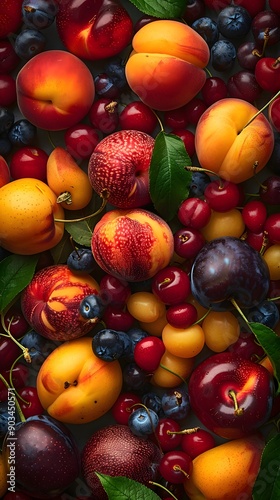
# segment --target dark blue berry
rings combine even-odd
[[[106,65],[105,70],[106,74],[110,77],[112,81],[119,89],[123,89],[126,86],[127,82],[125,74],[125,64],[123,60],[119,58],[118,58],[114,60],[113,60]]]
[[[148,410],[143,407],[134,410],[130,415],[128,421],[128,426],[132,433],[137,436],[142,437],[153,434],[155,429],[159,422],[159,418],[157,414],[152,410]]]
[[[102,73],[98,75],[97,75],[94,80],[96,93],[100,96],[105,97],[111,99],[115,99],[120,96],[120,89],[116,86],[111,77],[109,77],[106,73]]]
[[[173,418],[175,420],[180,420],[185,418],[189,414],[190,410],[189,396],[187,390],[180,388],[175,388],[166,391],[162,396],[162,408],[165,415],[167,417]]]
[[[54,22],[58,9],[58,3],[54,0],[23,0],[22,9],[23,21],[27,27],[40,29],[44,29],[50,26]]]
[[[204,172],[193,172],[190,187],[189,196],[192,197],[201,197],[204,195],[204,191],[206,187],[211,181],[210,177]]]
[[[127,332],[128,335],[130,339],[131,345],[131,347],[130,356],[133,361],[134,351],[135,347],[138,342],[149,335],[149,334],[140,328],[136,327],[131,327]]]
[[[162,413],[162,400],[160,396],[153,392],[149,392],[145,394],[144,394],[141,399],[142,403],[148,408],[154,411],[158,415]]]
[[[212,46],[219,38],[219,31],[217,25],[217,23],[210,18],[208,17],[202,17],[194,21],[194,22],[191,27],[205,40],[209,47],[213,47]]]
[[[0,438],[3,438],[7,432],[8,431],[9,417],[6,403],[0,405]]]
[[[91,249],[87,248],[77,248],[71,252],[67,259],[67,266],[73,271],[80,272],[92,273],[96,266],[96,262],[93,256]]]
[[[0,106],[0,134],[7,133],[10,129],[14,123],[14,118],[15,120],[14,113],[10,110]]]
[[[99,295],[95,294],[91,294],[83,298],[80,304],[79,309],[81,315],[84,319],[91,320],[97,320],[102,318],[105,308],[104,304],[102,300]]]
[[[217,25],[220,32],[225,38],[232,39],[240,38],[245,36],[250,31],[251,25],[252,20],[250,15],[244,7],[240,6],[236,6],[232,5],[224,8],[219,14],[217,18]]]
[[[20,342],[22,346],[28,348],[28,354],[30,355],[32,366],[33,367],[37,365],[39,367],[53,350],[57,347],[58,343],[45,338],[32,329],[24,335]]]
[[[0,155],[4,157],[8,155],[10,152],[12,148],[12,144],[8,137],[8,134],[1,134],[0,139]]]
[[[232,42],[228,40],[219,40],[215,42],[211,49],[211,63],[213,68],[217,71],[223,72],[232,69],[237,55],[236,49]]]
[[[151,374],[149,374],[145,371],[140,368],[135,362],[131,362],[124,366],[123,371],[123,381],[125,390],[130,391],[137,391],[143,393],[148,392],[150,388],[149,383],[150,377],[151,379]]]
[[[26,119],[20,119],[13,124],[9,132],[8,137],[12,144],[21,146],[30,145],[33,143],[37,132],[37,128]]]
[[[17,55],[21,58],[26,60],[30,60],[32,58],[36,55],[44,51],[46,46],[47,41],[45,35],[39,31],[35,29],[26,29],[19,33],[16,38],[15,42],[14,49]]]
[[[246,318],[247,316],[248,321],[253,322],[260,323],[272,329],[274,329],[278,323],[280,318],[279,310],[275,302],[270,300],[265,300],[254,307],[249,309],[246,313]]]
[[[105,361],[111,362],[124,356],[125,348],[127,347],[124,342],[124,337],[118,331],[110,329],[103,329],[95,334],[92,340],[92,348],[95,355]]]

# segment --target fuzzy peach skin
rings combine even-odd
[[[41,366],[37,378],[37,387],[38,395],[42,405],[47,411],[49,415],[64,423],[71,424],[84,424],[97,419],[110,410],[118,397],[122,387],[122,371],[118,361],[106,362],[95,356],[92,350],[92,340],[89,336],[79,339],[71,340],[60,345],[48,356]]]
[[[16,79],[17,101],[19,109],[26,119],[39,128],[47,130],[62,130],[70,127],[76,124],[86,116],[94,100],[95,92],[94,80],[90,71],[83,61],[71,53],[61,50],[49,50],[38,54],[28,61],[21,69],[18,74]]]
[[[69,152],[63,148],[58,146],[49,155],[47,162],[47,183],[57,196],[57,202],[60,203],[63,208],[69,210],[79,210],[85,208],[91,200],[93,191],[87,174],[76,162]]]
[[[106,272],[122,280],[130,281],[142,281],[150,278],[156,274],[156,272],[168,265],[172,257],[174,245],[173,235],[170,228],[165,221],[155,214],[143,209],[136,209],[126,210],[116,209],[108,212],[101,218],[94,228],[92,237],[91,246],[94,257],[99,266]]]
[[[41,335],[52,340],[64,341],[85,336],[93,327],[93,321],[84,319],[79,312],[79,306],[83,298],[91,294],[97,294],[99,290],[99,286],[96,280],[89,274],[81,274],[75,273],[69,269],[67,265],[61,264],[46,267],[36,272],[28,286],[23,291],[21,297],[21,305],[23,314],[33,329]]]
[[[62,207],[56,203],[56,196],[50,188],[43,182],[39,180],[31,178],[22,178],[8,183],[0,188],[0,246],[15,254],[30,255],[42,252],[52,248],[61,240],[64,233],[64,224],[56,222],[55,219],[64,219],[64,211]]]
[[[251,499],[252,491],[253,486],[259,471],[261,456],[265,443],[262,437],[254,434],[248,437],[226,442],[211,449],[197,456],[193,461],[193,470],[190,479],[184,481],[184,488],[190,500],[224,500]]]
[[[0,187],[1,187],[6,184],[11,180],[9,167],[6,161],[3,156],[0,155]]]
[[[207,66],[210,54],[208,45],[200,35],[186,24],[172,20],[157,20],[143,26],[134,36],[132,42],[133,50],[127,62],[125,70],[128,84],[144,103],[154,109],[164,111],[178,108],[190,101],[201,89],[206,79],[206,73],[203,68]]]
[[[236,183],[240,183],[249,179],[262,170],[268,161],[272,153],[274,145],[274,136],[272,128],[269,122],[263,113],[256,116],[250,124],[246,125],[258,111],[256,107],[249,103],[243,100],[235,98],[225,98],[215,103],[206,110],[201,117],[197,125],[195,137],[195,146],[199,164],[202,168],[211,170],[223,178]]]

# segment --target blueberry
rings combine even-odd
[[[91,249],[87,248],[80,248],[73,250],[70,254],[67,259],[67,265],[72,271],[79,272],[92,273],[96,266],[96,263],[92,253]]]
[[[217,71],[221,71],[221,72],[230,70],[233,66],[237,55],[236,49],[232,42],[228,40],[219,40],[215,42],[211,49],[211,61],[213,68]]]
[[[44,29],[48,27],[53,23],[57,13],[58,9],[58,3],[54,0],[23,0],[22,9],[23,21],[27,27],[40,29]]]
[[[32,329],[24,335],[20,342],[22,346],[28,348],[28,352],[31,358],[32,367],[35,365],[40,366],[48,356],[54,349],[58,344],[45,338]]]
[[[144,394],[141,399],[142,403],[148,408],[154,411],[158,415],[162,413],[162,399],[156,393],[152,392],[147,392],[149,393]]]
[[[217,23],[210,18],[208,17],[202,17],[194,21],[194,22],[191,27],[205,40],[209,47],[213,47],[212,46],[219,38],[219,32],[218,28]]]
[[[93,320],[97,320],[102,318],[105,307],[103,302],[101,298],[96,294],[92,294],[85,297],[82,300],[79,307],[80,313],[83,318]]]
[[[179,388],[175,388],[165,392],[162,396],[162,408],[164,413],[166,417],[169,417],[175,420],[181,420],[185,418],[189,414],[190,408],[189,397],[188,393],[185,389]]]
[[[246,9],[241,6],[236,6],[232,5],[224,8],[225,9],[221,10],[217,18],[217,25],[220,32],[225,38],[232,39],[243,37],[250,31],[251,25],[252,20],[250,15]]]
[[[102,73],[97,75],[94,79],[96,93],[100,96],[112,99],[118,98],[120,94],[120,90],[115,84],[111,77],[109,77],[106,73]]]
[[[133,360],[134,350],[136,345],[139,341],[148,336],[148,333],[141,329],[142,328],[133,327],[128,330],[127,333],[129,335],[131,342],[131,356]]]
[[[9,417],[7,409],[7,405],[3,406],[1,406],[0,411],[0,438],[3,438],[7,432],[8,430]]]
[[[124,343],[124,339],[120,332],[110,329],[103,329],[95,334],[92,340],[92,348],[95,355],[105,361],[109,362],[118,359],[124,355],[125,350],[126,346]]]
[[[10,141],[13,145],[25,146],[26,145],[31,145],[35,139],[37,130],[35,126],[30,122],[26,119],[18,119],[12,126],[9,132],[8,137]]]
[[[8,132],[14,123],[14,113],[10,110],[0,106],[0,134],[2,134]]]
[[[17,55],[22,59],[29,60],[36,55],[44,51],[45,49],[47,40],[43,33],[35,29],[26,29],[19,33],[16,38],[15,41],[14,49]]]
[[[149,388],[149,380],[151,376],[150,374],[143,370],[134,362],[131,362],[124,366],[123,371],[123,379],[125,390],[130,391],[138,391],[143,393],[148,392]]]
[[[204,193],[204,191],[206,187],[211,181],[210,177],[204,172],[193,172],[192,174],[192,178],[191,182],[190,187],[189,197],[202,197]]]
[[[120,89],[124,88],[126,86],[127,82],[125,74],[125,64],[123,60],[119,58],[117,58],[108,63],[105,68],[105,71],[115,85]]]
[[[130,415],[128,421],[128,426],[133,434],[140,437],[144,437],[153,433],[159,422],[159,418],[157,414],[152,410],[148,410],[142,407],[133,411]]]
[[[269,300],[265,300],[254,307],[249,309],[246,314],[248,321],[253,322],[260,323],[272,329],[274,329],[278,323],[280,318],[279,310],[275,302]]]

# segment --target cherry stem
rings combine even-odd
[[[280,90],[262,107],[256,114],[253,115],[253,116],[246,124],[242,129],[241,132],[249,125],[252,123],[254,119],[258,116],[280,95]]]
[[[187,383],[185,379],[181,376],[175,372],[168,368],[164,365],[161,362],[159,366],[163,369],[167,371],[177,377],[182,380],[182,381],[187,387]]]
[[[238,403],[235,391],[233,390],[229,390],[228,394],[231,399],[233,400],[234,404],[234,412],[236,416],[240,416],[243,415],[244,411],[244,409],[239,406]]]
[[[195,433],[199,431],[200,429],[200,427],[193,427],[195,428],[186,429],[178,431],[172,431],[168,430],[165,432],[169,435],[174,435],[172,434],[181,435],[187,435]]]
[[[91,218],[97,215],[102,212],[105,207],[106,206],[109,195],[109,194],[107,191],[106,193],[101,195],[102,200],[102,204],[99,209],[95,212],[91,214],[80,218],[74,219],[54,219],[54,222],[69,223],[76,222],[80,222]]]
[[[184,476],[188,479],[190,478],[189,474],[181,468],[181,466],[177,464],[176,464],[172,467],[173,469],[173,470],[177,472],[177,471],[183,473]]]
[[[1,335],[8,337],[22,350],[24,358],[27,363],[31,363],[31,358],[29,353],[29,349],[25,347],[19,342],[14,338],[10,332],[10,326],[12,322],[13,318],[13,317],[9,320],[8,330],[4,322],[4,316],[5,315],[1,314],[1,323],[4,330],[7,334],[8,335],[3,334]]]
[[[217,177],[220,182],[219,188],[220,186],[221,190],[223,187],[223,183],[221,177],[216,173],[208,169],[202,168],[203,167],[191,166],[186,166],[185,169],[191,172],[204,172],[216,177]]]
[[[250,330],[254,333],[250,326],[250,324],[248,320],[242,311],[239,306],[236,302],[235,299],[231,298],[230,300],[233,305],[239,313],[244,321],[245,321],[246,325],[250,328]]]
[[[209,308],[203,316],[195,322],[194,321],[193,325],[199,324],[207,317],[211,310],[211,308]]]
[[[24,415],[18,402],[17,397],[15,397],[15,403],[16,409],[20,418],[21,423],[26,421],[26,419]],[[8,382],[6,380],[2,374],[0,372],[0,379],[9,391],[9,390],[14,392],[14,388],[9,386]]]
[[[264,41],[263,45],[262,52],[260,52],[256,49],[255,48],[252,52],[253,55],[255,55],[260,58],[263,57],[265,50],[267,44],[269,39],[269,33],[270,29],[268,28],[266,28],[264,34]]]
[[[153,481],[149,481],[149,485],[150,484],[154,486],[156,486],[162,489],[168,493],[173,499],[174,497],[174,500],[178,500],[178,498],[170,491],[164,486],[161,484]]]

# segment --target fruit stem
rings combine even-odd
[[[244,321],[245,321],[246,325],[251,329],[248,320],[241,309],[240,308],[238,304],[236,303],[235,299],[231,298],[230,300],[233,305],[239,313]]]
[[[191,166],[186,166],[185,169],[191,172],[203,172],[207,173],[216,177],[221,181],[221,180],[220,176],[216,173],[208,169],[202,168],[203,167]]]
[[[95,216],[102,212],[105,207],[107,203],[107,200],[109,196],[109,194],[106,190],[106,193],[101,195],[102,200],[102,204],[99,209],[95,212],[89,215],[74,219],[54,219],[54,222],[66,223],[79,222],[86,220]]]
[[[258,116],[280,95],[280,89],[262,108],[255,114],[253,116],[246,124],[242,129],[241,132],[249,125],[251,124],[254,119]]]
[[[149,481],[149,485],[150,484],[154,486],[156,486],[162,489],[168,493],[174,500],[178,500],[178,498],[170,491],[164,486],[161,484],[153,481]]]
[[[176,471],[180,472],[188,479],[190,478],[189,474],[181,468],[181,466],[177,464],[176,464],[173,466],[173,470]]]
[[[175,376],[181,379],[183,383],[187,386],[187,383],[185,379],[181,376],[175,372],[168,368],[164,365],[161,362],[159,366],[163,369],[169,372]]]
[[[186,429],[178,431],[172,431],[168,430],[165,432],[169,435],[177,434],[180,435],[187,435],[195,433],[199,431],[200,429],[200,427],[193,427],[195,428]]]
[[[22,397],[17,391],[14,385],[12,378],[12,373],[14,368],[16,364],[23,356],[23,354],[20,354],[14,361],[11,366],[9,375],[9,379],[10,387],[15,391],[16,395],[16,397],[22,401],[24,403],[30,406],[30,403],[23,398]]]
[[[194,321],[193,325],[199,324],[207,317],[211,310],[211,308],[209,308],[203,316],[195,322]]]
[[[267,44],[269,39],[269,35],[270,29],[268,28],[266,28],[264,34],[264,41],[263,45],[262,52],[258,52],[260,51],[258,49],[254,49],[252,52],[252,54],[260,58],[263,57],[265,50]]]
[[[29,349],[25,347],[19,342],[14,338],[10,332],[10,326],[13,319],[13,316],[9,322],[8,329],[7,329],[5,324],[4,321],[4,316],[5,315],[1,314],[1,323],[4,330],[7,334],[8,335],[2,334],[4,333],[0,334],[0,335],[8,337],[22,350],[24,358],[27,363],[31,363],[31,358],[29,353]]]
[[[236,416],[240,416],[243,415],[244,411],[244,409],[239,406],[238,403],[235,391],[233,390],[229,390],[228,394],[231,399],[233,400],[234,404],[234,412]]]
[[[25,422],[26,420],[18,402],[17,398],[16,397],[14,398],[15,402],[16,409],[17,411],[21,422]],[[15,390],[14,388],[10,387],[8,383],[2,374],[0,372],[0,379],[6,387],[10,392],[14,392]]]

